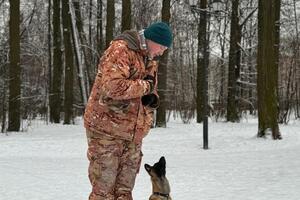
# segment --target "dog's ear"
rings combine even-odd
[[[150,173],[151,169],[151,166],[147,164],[144,165],[144,166],[147,172]]]
[[[161,177],[166,175],[166,162],[164,157],[161,157],[159,161],[160,162],[155,163],[153,167],[154,171],[155,171],[158,177]]]
[[[166,161],[164,156],[162,156],[159,161],[159,164],[163,166],[164,168],[166,165]]]

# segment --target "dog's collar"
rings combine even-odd
[[[165,194],[157,192],[153,192],[154,195],[157,195],[162,196],[168,198],[169,196],[169,194]]]

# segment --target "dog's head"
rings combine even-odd
[[[159,177],[157,178],[165,177],[166,173],[166,161],[164,157],[162,156],[159,161],[152,166],[148,165],[150,164],[145,164],[144,166],[146,170],[151,177]]]

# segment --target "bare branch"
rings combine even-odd
[[[25,27],[21,33],[20,37],[22,38],[22,36],[27,29],[30,25],[31,23],[36,10],[37,2],[37,0],[36,0],[34,4],[34,6],[32,12],[27,18],[27,19],[25,19],[23,23],[25,24],[27,20],[29,19],[28,25],[26,26]]]
[[[0,8],[2,5],[5,1],[6,0],[2,0],[1,2],[0,0]]]

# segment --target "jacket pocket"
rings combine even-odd
[[[108,110],[118,113],[128,113],[130,105],[130,100],[115,100],[111,98],[102,96],[99,101],[100,104],[103,104],[107,106]]]

